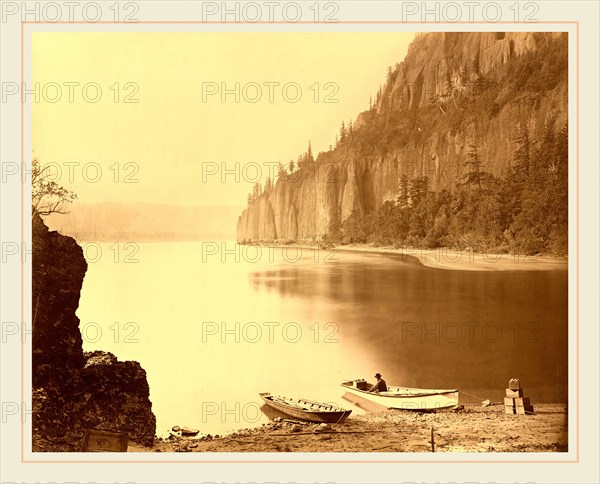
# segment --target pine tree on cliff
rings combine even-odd
[[[530,170],[531,152],[531,146],[528,129],[526,125],[522,123],[519,123],[515,137],[515,141],[517,147],[514,153],[514,157],[513,172],[518,184],[522,185],[523,182],[527,179]]]
[[[557,134],[551,121],[544,126],[544,133],[536,151],[531,157],[530,170],[530,178],[539,179],[545,178],[553,180],[568,175],[566,171],[568,159],[568,133],[566,124]]]
[[[265,183],[264,189],[264,193],[269,193],[272,191],[273,185],[271,180],[270,177],[267,177]]]
[[[347,135],[347,131],[345,126],[345,122],[344,124],[343,120],[340,129],[340,135],[339,139],[340,143],[343,143],[345,140]]]
[[[398,205],[402,208],[405,208],[409,206],[409,181],[407,175],[402,175],[399,180],[398,187],[398,195],[396,200]]]
[[[293,159],[291,161],[290,159],[288,170],[291,175],[294,172],[295,168],[295,163]]]
[[[469,145],[469,150],[467,153],[467,159],[465,162],[466,168],[466,172],[464,184],[469,187],[475,185],[479,188],[481,188],[481,177],[480,168],[481,162],[477,145],[473,143]]]
[[[315,162],[312,151],[311,141],[309,139],[307,154],[307,161],[311,164]]]
[[[286,173],[285,166],[284,168],[283,164],[279,163],[278,165],[277,178],[278,180],[285,179]]]
[[[422,176],[414,179],[410,181],[409,185],[409,189],[410,205],[414,207],[418,205],[426,196],[428,192],[429,186],[429,180],[427,176]]]

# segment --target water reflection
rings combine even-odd
[[[217,256],[205,259],[200,243],[139,244],[138,264],[118,264],[108,256],[88,265],[78,311],[86,351],[99,349],[112,352],[121,360],[138,360],[146,371],[159,434],[175,425],[194,427],[205,433],[221,433],[265,423],[259,392],[269,392],[328,402],[362,412],[343,400],[342,380],[369,378],[379,371],[390,385],[454,388],[499,401],[509,378],[518,377],[533,402],[565,400],[567,392],[567,272],[464,272],[425,268],[409,258],[346,252],[335,255],[335,261],[325,262],[307,250],[297,262],[288,262],[277,250],[272,260],[234,261]],[[127,322],[134,322],[138,331],[132,336],[122,331]]]
[[[349,338],[373,355],[376,367],[386,374],[389,382],[400,385],[440,388],[461,388],[468,392],[488,398],[501,399],[508,378],[519,377],[530,396],[537,401],[565,401],[567,393],[567,271],[543,272],[477,272],[433,269],[406,262],[396,257],[377,254],[376,258],[346,257],[337,264],[303,265],[254,272],[249,276],[255,292],[276,290],[282,296],[299,298],[309,305],[316,304],[342,326]],[[354,348],[347,346],[347,352],[350,356]]]

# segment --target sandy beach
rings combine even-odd
[[[340,250],[354,250],[415,257],[425,266],[451,270],[488,271],[531,271],[568,270],[568,260],[549,256],[531,256],[507,254],[481,253],[468,250],[459,250],[446,248],[430,249],[401,249],[365,247],[339,247]]]
[[[432,452],[431,433],[433,427],[434,452],[478,453],[483,452],[564,452],[568,451],[567,409],[565,404],[540,404],[534,406],[536,412],[531,415],[506,415],[502,404],[483,407],[479,405],[468,405],[457,410],[432,413],[423,413],[387,410],[381,412],[349,417],[343,424],[332,425],[324,430],[316,424],[279,421],[270,423],[258,428],[241,430],[225,436],[212,436],[182,437],[174,434],[165,439],[156,439],[153,448],[129,445],[128,452],[380,452],[384,453],[401,452]]]
[[[411,260],[420,262],[424,266],[450,270],[473,271],[535,271],[568,270],[568,259],[555,257],[547,255],[523,255],[517,254],[477,252],[467,249],[462,250],[447,248],[432,249],[380,247],[364,244],[338,245],[334,247],[320,248],[315,245],[305,244],[288,244],[264,243],[259,245],[267,247],[283,247],[287,246],[301,249],[318,250],[322,252],[324,257],[328,256],[330,261],[334,261],[336,253],[342,251],[371,253],[392,255],[406,258],[407,262]]]

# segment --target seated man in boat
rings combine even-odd
[[[376,372],[375,377],[377,379],[376,383],[372,385],[372,386],[369,390],[369,392],[383,392],[387,391],[387,386],[385,381],[381,378],[381,374]]]

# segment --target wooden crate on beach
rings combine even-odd
[[[506,390],[506,397],[513,398],[519,398],[523,397],[523,389],[521,388],[515,390],[508,388]]]
[[[80,451],[83,452],[127,452],[128,446],[128,433],[124,432],[113,432],[90,429],[86,431],[82,440]]]
[[[516,414],[518,415],[522,415],[533,414],[534,410],[532,405],[527,405],[529,406],[519,406],[515,407]]]
[[[529,398],[523,396],[524,392],[520,385],[519,379],[511,379],[509,382],[509,388],[505,389],[506,395],[504,399],[505,414],[511,414],[522,415],[533,414],[534,410]]]
[[[515,407],[527,407],[531,406],[531,403],[529,398],[528,397],[525,397],[521,398],[516,398],[514,399],[515,403]]]
[[[516,414],[521,415],[529,414],[533,413],[533,408],[528,397],[522,398],[515,398],[515,408]]]

